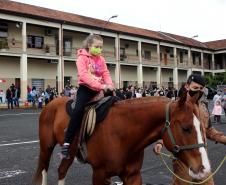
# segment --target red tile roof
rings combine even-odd
[[[130,26],[110,22],[106,24],[108,22],[98,19],[96,19],[75,14],[54,10],[26,4],[7,0],[0,0],[0,12],[13,14],[16,15],[34,18],[48,20],[55,22],[59,22],[67,24],[78,25],[86,27],[90,27],[100,29],[104,29],[112,32],[121,33],[147,38],[156,39],[154,40],[169,42],[181,45],[184,45],[196,47],[204,49],[211,49],[216,49],[213,47],[205,44],[193,39],[173,34],[148,30]]]
[[[164,34],[169,36],[186,45],[197,47],[202,48],[204,48],[208,49],[208,47],[203,43],[199,41],[195,40],[191,38],[186,37],[173,34],[169,33],[165,33],[163,32]]]
[[[218,50],[226,49],[226,39],[222,39],[224,40],[218,40],[214,41],[206,42],[205,43],[208,47],[213,49]]]

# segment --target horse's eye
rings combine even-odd
[[[193,129],[184,127],[182,128],[183,132],[187,133],[191,133],[191,130]]]

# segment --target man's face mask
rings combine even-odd
[[[198,101],[200,98],[201,98],[204,92],[200,89],[196,89],[190,88],[188,92],[191,97],[192,97],[198,93],[199,93]]]
[[[91,47],[90,52],[92,55],[97,56],[101,55],[102,51],[102,49],[98,47]]]

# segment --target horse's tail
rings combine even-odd
[[[56,140],[54,134],[54,125],[55,113],[56,111],[53,102],[52,102],[48,104],[42,111],[39,118],[39,132],[40,146],[40,150],[38,164],[35,174],[32,181],[34,185],[38,185],[42,184],[42,173],[44,169],[46,173],[47,172],[49,165],[50,160],[52,153],[53,150],[56,144]]]

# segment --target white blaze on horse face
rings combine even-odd
[[[197,173],[195,173],[191,170],[189,168],[189,175],[193,178],[199,180],[201,180],[207,176],[210,172],[211,168],[210,169],[210,164],[208,158],[207,153],[204,147],[200,147],[199,149],[200,155],[201,153],[202,164],[204,168],[203,169],[203,170]],[[199,144],[204,143],[203,140],[201,133],[200,122],[194,114],[193,116],[193,121],[197,134],[198,145]]]
[[[58,185],[65,185],[65,179],[65,178],[58,181]]]
[[[42,173],[42,185],[47,185],[47,174],[46,170],[43,170]]]

